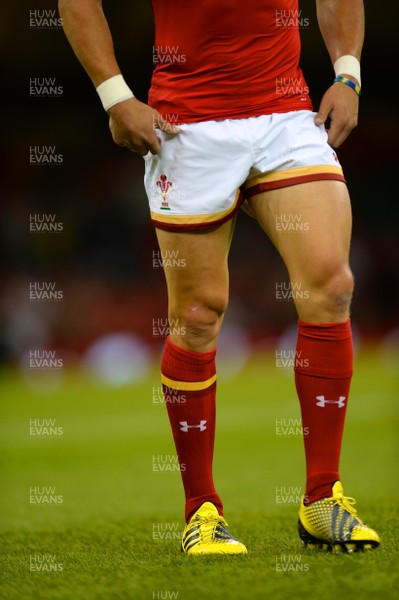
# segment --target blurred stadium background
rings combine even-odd
[[[110,345],[96,347],[84,364],[98,362],[105,352],[112,357],[116,348],[126,356],[127,343],[134,359],[138,348],[145,348],[139,355],[157,359],[163,340],[153,334],[153,320],[166,318],[166,292],[162,270],[153,266],[158,246],[150,223],[144,188],[142,158],[114,146],[108,130],[107,120],[91,83],[73,55],[61,27],[40,26],[42,16],[54,15],[55,3],[42,1],[35,3],[24,1],[2,7],[2,73],[7,83],[9,101],[3,113],[3,129],[6,133],[2,167],[1,240],[1,358],[3,365],[21,365],[32,348],[56,351],[65,364],[80,364],[88,349],[111,334]],[[398,345],[399,310],[398,209],[396,175],[397,112],[386,85],[375,80],[380,69],[382,36],[384,40],[384,56],[395,55],[394,36],[388,36],[389,23],[376,4],[366,1],[367,35],[363,61],[363,92],[359,126],[339,152],[349,184],[353,203],[354,223],[351,263],[356,277],[356,291],[353,303],[353,321],[358,340]],[[275,283],[288,281],[284,264],[254,221],[240,213],[231,255],[231,299],[223,336],[239,335],[251,351],[273,344],[296,321],[292,303],[276,300]],[[145,102],[152,69],[152,18],[149,3],[103,2],[114,36],[118,60],[137,97]],[[300,5],[310,25],[302,29],[303,57],[302,63],[316,107],[322,91],[330,83],[332,72],[318,31],[313,0]],[[59,96],[35,97],[30,94],[30,82],[39,78],[53,79],[60,90]],[[29,231],[32,214],[54,219],[62,230],[58,233],[34,233]],[[32,301],[30,288],[50,284],[60,297],[59,301]],[[31,154],[42,151],[60,162],[50,166],[31,164]],[[142,366],[132,370],[132,376],[143,374]]]

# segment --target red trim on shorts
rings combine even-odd
[[[153,219],[150,220],[153,226],[159,229],[167,231],[199,231],[215,229],[231,219],[238,211],[245,199],[241,190],[240,194],[235,208],[228,214],[218,220],[212,221],[193,223],[167,223]],[[184,216],[182,216],[183,220]]]
[[[302,183],[313,181],[326,180],[335,180],[347,183],[343,175],[334,173],[317,173],[313,174],[310,174],[274,181],[260,183],[244,190],[245,195],[247,199],[253,196],[266,191],[288,187]]]

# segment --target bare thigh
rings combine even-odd
[[[201,232],[173,232],[157,229],[157,237],[165,265],[164,269],[168,293],[168,312],[172,341],[182,347],[190,350],[205,352],[214,348],[228,300],[229,283],[228,256],[234,229],[235,218],[217,228]]]
[[[262,193],[250,199],[250,205],[260,225],[274,244],[286,264],[293,289],[293,296],[300,318],[312,322],[331,322],[340,321],[347,318],[353,281],[349,266],[349,253],[352,221],[350,200],[346,185],[340,181],[327,181],[310,182]],[[295,294],[295,290],[308,293]]]

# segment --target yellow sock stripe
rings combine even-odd
[[[176,381],[168,378],[162,374],[161,378],[163,385],[173,390],[186,391],[198,391],[206,389],[212,385],[216,380],[216,374],[209,379],[205,381],[194,382]]]

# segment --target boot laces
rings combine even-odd
[[[225,519],[221,515],[215,516],[217,515],[208,514],[210,515],[203,516],[198,519],[198,525],[200,529],[200,533],[201,537],[203,543],[208,543],[212,541],[214,533],[218,524],[222,524],[227,526]]]
[[[353,497],[347,497],[342,495],[337,498],[335,498],[336,504],[337,504],[342,508],[351,514],[353,517],[358,518],[357,513],[357,511],[355,507],[356,501]]]

